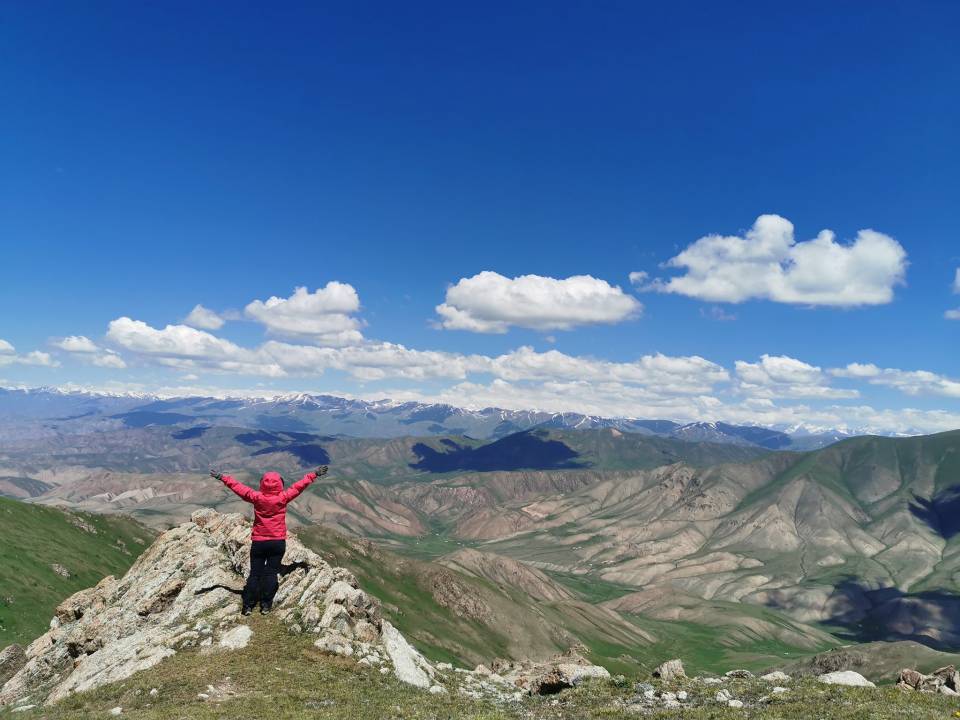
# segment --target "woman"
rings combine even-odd
[[[268,472],[262,475],[259,492],[237,481],[233,477],[211,470],[210,475],[219,480],[242,499],[254,505],[254,519],[250,557],[250,572],[242,594],[242,615],[250,615],[259,600],[261,614],[269,614],[278,586],[278,575],[286,547],[286,506],[316,479],[326,474],[328,466],[320,466],[284,491],[282,477],[277,472]]]

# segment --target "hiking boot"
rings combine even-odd
[[[241,615],[243,616],[247,616],[251,615],[253,611],[253,607],[243,607],[241,611]]]
[[[260,604],[260,613],[263,615],[269,614],[272,610],[272,604]]]

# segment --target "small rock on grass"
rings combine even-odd
[[[676,679],[682,679],[686,678],[684,667],[680,659],[673,659],[659,665],[653,672],[653,676],[661,679],[665,681],[670,681]]]
[[[785,683],[791,680],[790,676],[780,671],[775,671],[759,677],[762,681],[773,683]]]
[[[876,687],[875,684],[865,678],[857,672],[848,670],[832,672],[821,675],[816,679],[822,683],[836,685],[859,687]]]

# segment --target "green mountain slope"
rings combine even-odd
[[[128,517],[65,512],[55,508],[36,506],[0,497],[0,629],[0,648],[12,643],[29,642],[45,630],[56,606],[65,598],[77,591],[94,585],[106,575],[124,573],[152,540],[153,532]]]

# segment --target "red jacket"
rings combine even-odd
[[[287,536],[286,521],[286,506],[316,479],[317,474],[311,471],[285,491],[283,487],[283,480],[279,473],[267,472],[261,478],[260,491],[256,491],[227,475],[222,476],[222,482],[242,499],[253,504],[255,517],[252,532],[252,541],[273,540],[285,540]]]

